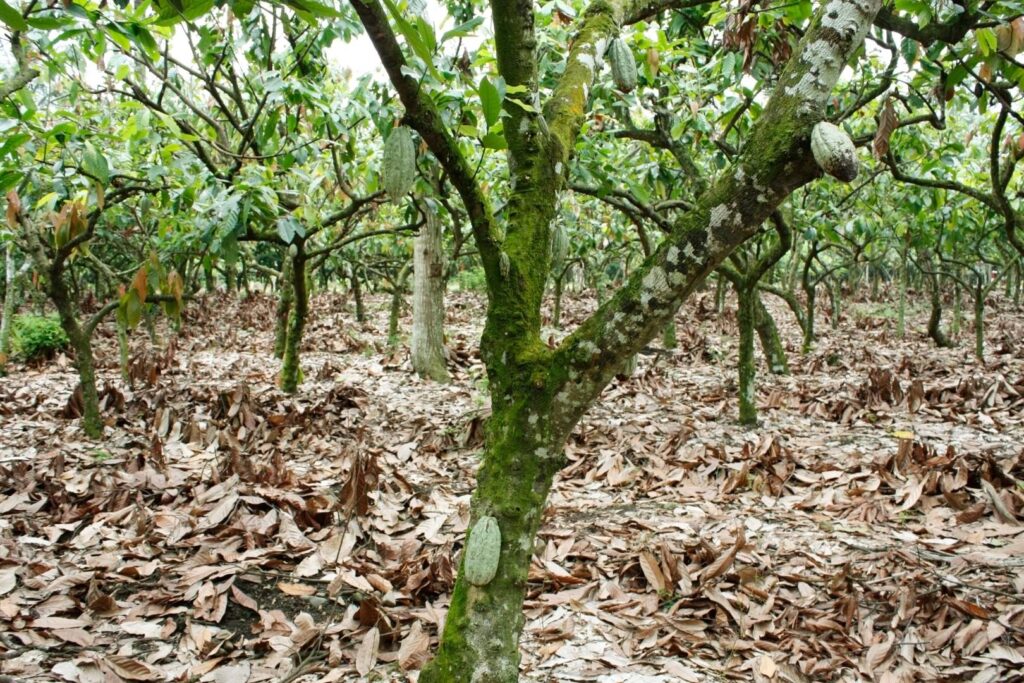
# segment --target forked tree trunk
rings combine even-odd
[[[474,527],[484,516],[495,518],[501,537],[494,577],[474,586],[460,569],[436,658],[421,671],[420,683],[511,683],[518,680],[519,636],[525,619],[522,610],[534,541],[553,478],[564,464],[563,446],[571,431],[625,362],[661,332],[689,294],[740,244],[753,236],[772,212],[795,190],[821,175],[808,146],[812,127],[823,118],[825,105],[845,63],[861,45],[882,0],[830,0],[822,5],[747,139],[743,152],[676,222],[662,244],[618,292],[553,351],[540,340],[544,285],[550,270],[550,227],[556,218],[558,194],[582,123],[598,57],[625,17],[638,9],[639,2],[595,2],[583,16],[562,77],[543,112],[518,106],[507,97],[504,107],[512,192],[502,210],[501,225],[433,105],[408,70],[384,7],[371,0],[353,0],[352,6],[362,20],[406,108],[405,121],[415,127],[449,171],[469,211],[488,282],[489,306],[480,348],[491,388],[492,415],[470,515]],[[526,89],[525,102],[539,89],[532,2],[492,3],[498,67],[508,84]]]
[[[451,381],[446,367],[444,349],[444,293],[445,287],[443,246],[441,225],[436,214],[428,207],[426,220],[415,240],[414,247],[413,316],[411,342],[411,360],[413,368],[420,377],[443,383]]]
[[[280,385],[282,390],[289,393],[294,393],[301,381],[300,353],[304,329],[308,312],[308,295],[306,279],[306,259],[303,243],[297,243],[297,252],[292,258],[292,286],[294,293],[294,302],[289,322],[284,356],[282,365]]]
[[[279,359],[284,358],[288,335],[289,320],[294,300],[294,288],[292,280],[292,257],[286,250],[283,257],[282,269],[278,279],[279,292],[275,315],[275,329],[274,356]]]

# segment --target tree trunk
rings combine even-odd
[[[10,333],[13,315],[15,311],[16,295],[16,278],[14,252],[14,246],[12,242],[7,242],[5,253],[5,294],[2,313],[0,317],[0,376],[4,375],[7,358],[10,352]]]
[[[203,260],[202,266],[204,278],[204,288],[207,293],[214,293],[216,290],[216,285],[214,275],[214,269],[211,261],[208,257]]]
[[[552,326],[556,329],[561,329],[562,304],[564,271],[555,279],[554,286],[554,305],[552,317]]]
[[[400,342],[400,321],[404,290],[402,283],[396,282],[391,292],[392,296],[390,306],[389,315],[387,344],[389,348],[393,349],[397,348]]]
[[[720,273],[717,277],[717,281],[715,293],[715,311],[720,316],[724,313],[727,295],[727,280]]]
[[[954,339],[959,337],[962,325],[963,317],[963,295],[961,286],[958,282],[954,281],[954,304],[953,319],[951,325],[950,334]]]
[[[984,362],[984,324],[985,292],[982,286],[977,286],[974,293],[974,320],[975,342],[975,355],[978,361]]]
[[[421,671],[420,683],[510,683],[517,681],[520,657],[518,642],[525,619],[522,608],[535,538],[553,478],[564,463],[563,448],[564,435],[552,433],[544,403],[549,397],[527,390],[508,395],[508,402],[494,397],[492,415],[488,422],[488,441],[479,472],[472,507],[474,524],[484,515],[495,517],[501,532],[501,557],[495,577],[486,586],[473,586],[463,579],[465,560],[464,552],[437,656]]]
[[[273,353],[276,358],[280,359],[284,358],[288,335],[289,319],[294,300],[294,288],[292,280],[292,257],[286,250],[283,256],[282,268],[278,280],[279,293],[275,316],[275,340]]]
[[[746,425],[757,425],[756,388],[756,366],[754,356],[754,343],[756,308],[756,289],[737,287],[739,335],[739,355],[738,364],[739,386],[739,423]]]
[[[306,279],[306,259],[303,244],[297,243],[297,252],[292,258],[292,286],[294,293],[294,302],[289,323],[284,355],[281,372],[281,389],[288,393],[294,393],[301,382],[300,352],[304,328],[308,312],[308,295]]]
[[[58,314],[61,325],[68,337],[71,345],[75,352],[75,364],[78,371],[82,398],[83,420],[83,428],[87,436],[94,438],[101,438],[103,431],[103,424],[100,415],[94,361],[91,345],[91,329],[83,328],[77,320],[66,285],[59,274],[49,278],[48,287],[50,295]]]
[[[351,290],[355,305],[355,314],[357,322],[362,323],[366,321],[365,305],[362,293],[362,287],[357,268],[353,267],[349,278]]]
[[[804,316],[803,343],[802,350],[805,354],[810,351],[816,338],[815,331],[816,287],[812,284],[805,285],[806,305]]]
[[[436,214],[428,208],[425,222],[414,242],[413,319],[411,342],[411,360],[413,368],[420,377],[443,383],[450,382],[450,377],[446,367],[444,348],[444,292],[445,288],[443,247],[441,224]]]
[[[940,285],[939,279],[936,274],[932,273],[927,275],[929,281],[930,295],[930,304],[931,310],[927,330],[928,336],[940,347],[947,348],[952,347],[952,343],[944,333],[941,326],[942,308]],[[930,270],[930,262],[925,264]]]
[[[672,350],[676,349],[678,345],[676,323],[674,317],[665,327],[662,336],[662,347],[667,350]]]
[[[128,332],[127,327],[119,317],[116,325],[116,329],[119,352],[119,364],[122,380],[127,384],[131,385],[131,380],[129,372],[129,360],[130,352]]]
[[[752,293],[755,298],[755,327],[760,340],[761,346],[769,367],[773,374],[784,375],[789,373],[788,358],[780,337],[777,326],[771,314],[761,299],[759,290]]]
[[[837,282],[828,287],[831,306],[831,330],[837,330],[839,326],[842,306],[842,287],[841,283]]]
[[[901,252],[900,269],[899,294],[897,325],[897,336],[902,340],[905,336],[905,330],[908,281],[908,259],[909,241],[905,238]]]

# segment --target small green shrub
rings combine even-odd
[[[25,360],[30,361],[46,358],[52,358],[57,352],[66,348],[69,344],[69,339],[55,316],[40,316],[28,314],[24,314],[14,317],[12,328],[12,347],[15,353]]]
[[[481,292],[486,291],[486,280],[484,271],[481,266],[474,266],[474,267],[459,271],[453,276],[453,283],[456,289],[460,291],[472,291]]]

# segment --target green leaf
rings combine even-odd
[[[485,76],[481,81],[479,87],[479,91],[483,112],[488,129],[492,126],[499,120],[501,111],[502,97],[497,87]]]
[[[469,34],[484,21],[482,17],[475,17],[451,29],[443,34],[440,42],[443,43],[450,39],[464,36]]]
[[[110,176],[110,170],[108,162],[105,156],[91,143],[87,143],[83,155],[82,164],[82,168],[84,172],[97,179],[101,184],[105,185],[109,182]]]
[[[503,134],[495,133],[488,133],[483,137],[482,142],[485,148],[497,150],[503,150],[507,148],[507,143]]]
[[[983,56],[987,56],[995,52],[998,47],[998,39],[994,31],[989,28],[980,28],[975,31],[975,36],[979,50]]]
[[[15,31],[24,31],[28,29],[28,24],[20,12],[9,4],[4,0],[0,0],[0,20],[10,28]]]

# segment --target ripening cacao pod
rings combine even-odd
[[[496,574],[499,564],[501,541],[501,534],[496,518],[489,516],[482,516],[472,528],[469,534],[463,562],[463,570],[466,581],[475,586],[483,586],[489,583]]]
[[[819,122],[813,129],[811,137],[811,149],[816,162],[824,172],[844,182],[850,182],[856,178],[859,172],[859,162],[854,144],[848,135],[840,127],[828,122]]]
[[[416,149],[411,130],[404,126],[399,126],[392,131],[384,145],[383,166],[383,185],[389,196],[393,201],[397,201],[406,195],[412,188],[416,172],[415,160],[416,156]]]
[[[608,53],[613,79],[617,87],[624,92],[630,92],[636,87],[638,75],[635,58],[630,48],[621,38],[614,38],[609,46]]]

